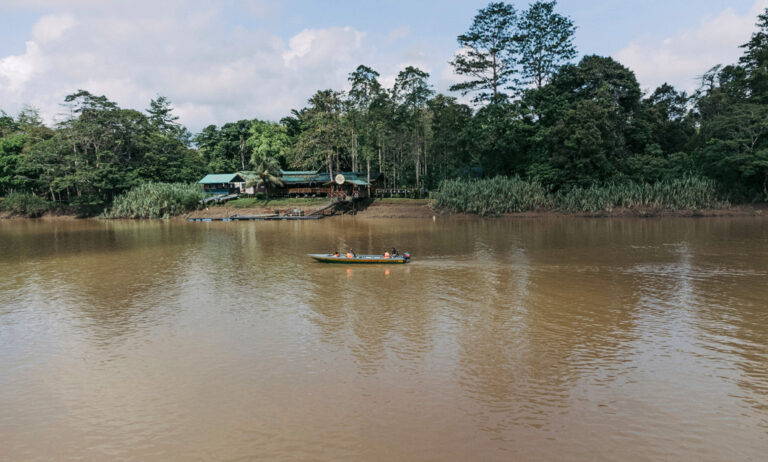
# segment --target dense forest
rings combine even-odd
[[[457,37],[460,50],[450,62],[461,80],[449,89],[455,96],[434,93],[427,71],[408,66],[399,73],[392,88],[382,87],[377,71],[363,64],[349,74],[348,91],[326,89],[315,92],[304,108],[296,109],[280,121],[242,120],[206,128],[194,135],[178,123],[170,102],[163,96],[151,101],[145,112],[122,108],[108,98],[80,90],[65,98],[69,116],[54,127],[46,127],[35,108],[26,107],[14,117],[0,111],[0,196],[6,196],[5,203],[42,200],[86,214],[98,213],[131,188],[150,182],[194,183],[207,173],[257,171],[265,178],[279,176],[279,169],[321,169],[383,172],[388,185],[429,192],[464,179],[506,177],[531,182],[552,195],[604,185],[650,185],[689,179],[711,186],[723,197],[735,202],[768,201],[768,9],[758,17],[758,29],[745,45],[739,62],[703,70],[699,89],[689,95],[665,84],[645,95],[632,71],[610,57],[587,55],[578,60],[573,41],[576,28],[572,20],[558,13],[556,1],[537,1],[520,11],[509,3],[492,3],[478,12],[467,31]]]

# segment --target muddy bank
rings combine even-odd
[[[42,215],[37,217],[30,217],[23,215],[16,214],[9,212],[4,212],[0,211],[0,219],[17,220],[31,219],[34,220],[42,220],[46,221],[51,220],[75,220],[83,218],[78,216],[75,214],[69,214],[63,213],[56,211],[52,211],[46,212]]]
[[[656,209],[648,207],[626,208],[616,208],[610,211],[584,212],[540,211],[534,211],[501,215],[507,217],[549,217],[553,216],[598,218],[603,217],[628,218],[636,217],[640,218],[663,217],[711,217],[768,216],[768,203],[751,205],[742,205],[716,209],[684,210],[672,210]]]
[[[367,207],[357,213],[357,216],[368,218],[431,218],[436,215],[441,215],[431,208],[428,200],[410,200],[397,202],[379,201],[375,201]]]
[[[649,208],[617,208],[611,211],[589,212],[579,212],[573,213],[549,210],[524,212],[502,215],[503,217],[522,218],[553,217],[587,217],[591,218],[610,217],[626,218],[671,217],[715,217],[768,216],[768,202],[750,205],[741,205],[718,209],[692,210],[680,210],[674,211]],[[428,200],[401,200],[393,201],[385,199],[381,201],[374,201],[368,205],[356,210],[356,215],[363,218],[419,218],[430,219],[434,216],[475,217],[478,215],[450,213],[433,210]],[[243,207],[213,206],[180,215],[174,218],[184,220],[191,218],[224,218],[233,216],[258,215],[287,214],[296,209],[303,211],[305,215],[312,213],[327,206],[327,204],[309,204],[274,207]],[[34,220],[69,220],[82,219],[76,215],[48,212]],[[0,212],[0,219],[28,219],[30,218],[5,212]],[[346,212],[338,215],[344,215],[350,212]],[[491,218],[498,216],[487,216]]]

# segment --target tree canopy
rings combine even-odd
[[[702,74],[700,88],[690,95],[666,84],[644,93],[633,71],[610,57],[585,55],[576,63],[573,38],[576,28],[571,19],[558,13],[556,1],[537,1],[521,12],[510,4],[497,1],[478,11],[468,31],[457,37],[461,49],[451,63],[462,80],[450,88],[461,95],[473,95],[473,108],[455,97],[435,92],[428,72],[411,65],[399,71],[391,88],[384,87],[375,69],[362,64],[349,73],[347,90],[321,89],[279,122],[248,119],[208,126],[193,136],[180,124],[171,102],[161,95],[150,101],[146,111],[123,108],[105,96],[78,89],[63,100],[70,115],[53,127],[46,127],[36,109],[25,106],[15,117],[0,110],[0,196],[23,191],[91,213],[99,210],[124,191],[147,182],[195,182],[206,173],[256,171],[261,184],[277,185],[280,169],[383,172],[382,188],[435,189],[446,178],[512,176],[534,181],[554,192],[610,183],[661,181],[704,175],[735,201],[768,200],[768,9],[757,17],[757,30],[743,46],[739,62],[718,64]]]

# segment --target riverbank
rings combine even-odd
[[[768,203],[759,203],[746,205],[737,205],[715,209],[687,210],[668,210],[649,208],[615,208],[609,211],[589,212],[568,212],[553,210],[530,211],[498,215],[502,217],[521,218],[554,217],[577,217],[600,218],[616,217],[620,218],[683,217],[768,216]],[[278,199],[269,201],[244,199],[221,205],[211,206],[176,216],[175,219],[185,220],[191,218],[224,218],[236,215],[265,215],[277,213],[286,214],[298,210],[307,215],[328,205],[328,201],[323,199]],[[409,218],[419,218],[430,219],[435,216],[476,217],[478,215],[436,211],[432,208],[430,200],[418,199],[385,198],[376,200],[356,211],[355,215],[364,218],[386,219]],[[52,211],[44,214],[34,220],[74,220],[79,218],[75,215]],[[8,212],[0,212],[0,219],[29,219],[26,217],[12,214]]]
[[[588,217],[592,218],[609,217],[707,217],[730,216],[768,216],[768,202],[750,205],[741,205],[712,209],[690,210],[669,210],[650,208],[615,208],[609,211],[589,212],[568,212],[552,210],[531,211],[497,215],[503,217],[533,218],[558,216],[567,217]],[[430,218],[438,216],[477,217],[477,215],[446,212],[434,210],[429,200],[417,199],[398,199],[378,199],[356,211],[355,215],[364,218],[388,219],[407,218]],[[181,216],[180,218],[222,218],[236,215],[255,215],[291,212],[294,208],[308,214],[327,205],[325,201],[319,202],[304,202],[296,202],[291,205],[250,207],[236,207],[225,205],[210,207]]]

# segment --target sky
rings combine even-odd
[[[125,108],[146,109],[151,99],[161,95],[170,99],[181,122],[195,133],[208,125],[257,118],[275,121],[306,105],[307,99],[319,89],[348,89],[347,76],[361,63],[378,70],[383,84],[390,87],[399,71],[411,64],[428,72],[435,91],[448,93],[448,87],[458,80],[448,63],[458,49],[456,37],[467,30],[478,10],[487,5],[488,0],[395,0],[385,1],[345,0],[223,0],[217,1],[191,0],[0,0],[0,109],[14,116],[24,104],[38,108],[49,125],[64,117],[63,98],[81,88],[107,97]],[[559,0],[557,11],[571,17],[578,28],[574,40],[580,55],[596,54],[615,58],[635,72],[643,89],[650,92],[664,81],[689,92],[696,89],[698,77],[715,65],[736,62],[743,51],[737,47],[750,39],[758,14],[768,8],[768,0]],[[518,10],[527,8],[528,0],[511,2]]]

